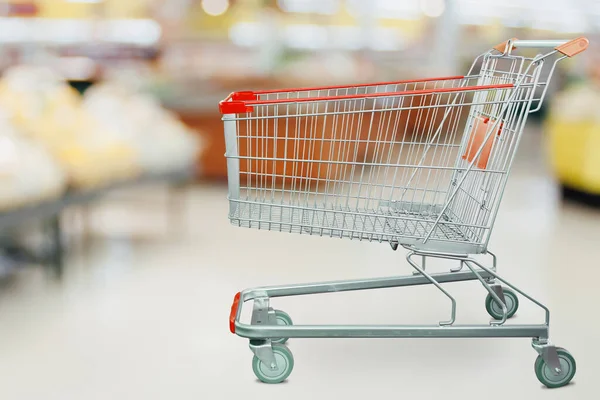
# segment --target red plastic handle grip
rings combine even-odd
[[[231,309],[229,320],[230,328],[231,333],[235,334],[235,323],[236,315],[239,304],[241,293],[239,292],[235,295],[234,300]]]

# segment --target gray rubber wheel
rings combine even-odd
[[[553,372],[540,355],[536,358],[534,369],[538,380],[548,388],[558,388],[569,384],[573,378],[576,372],[576,362],[572,355],[566,350],[562,348],[557,348],[557,351],[561,370],[560,374],[556,375]]]
[[[293,322],[290,316],[286,313],[280,310],[275,310],[277,325],[286,326],[293,325]],[[288,338],[279,338],[275,339],[272,339],[272,343],[284,344],[290,339]]]
[[[279,344],[272,344],[272,347],[277,365],[275,369],[273,369],[268,365],[264,364],[258,357],[254,356],[252,363],[253,371],[257,378],[264,383],[273,384],[277,384],[282,382],[290,376],[294,366],[294,361],[292,353],[285,345]]]
[[[503,292],[507,310],[507,319],[512,318],[517,311],[519,306],[519,301],[517,295],[511,290],[507,288],[503,288]],[[501,320],[503,315],[502,308],[500,304],[488,293],[485,304],[488,314],[493,318],[497,320]]]

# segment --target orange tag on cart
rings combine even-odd
[[[488,118],[477,117],[474,122],[473,126],[465,152],[462,156],[462,158],[470,162],[472,162],[483,144],[483,148],[476,163],[477,168],[482,169],[486,168],[490,157],[495,137],[495,136],[499,136],[502,128],[502,123],[498,127],[496,135],[490,135],[485,144],[483,142],[485,141],[489,128],[494,125],[495,121]]]

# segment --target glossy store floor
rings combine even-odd
[[[234,293],[246,287],[411,273],[402,251],[394,252],[386,245],[237,229],[227,223],[226,187],[201,185],[185,192],[179,223],[167,220],[162,207],[119,204],[106,207],[98,217],[105,231],[84,245],[75,244],[69,256],[66,275],[62,283],[51,283],[39,269],[25,270],[0,289],[0,397],[9,400],[205,399],[262,398],[308,399],[364,398],[459,399],[599,399],[600,353],[599,345],[600,212],[561,203],[554,184],[545,171],[539,137],[532,133],[527,139],[509,183],[490,247],[499,257],[499,269],[505,277],[551,307],[551,340],[568,349],[578,361],[574,383],[559,390],[546,390],[536,379],[533,366],[536,355],[528,339],[292,340],[289,346],[295,356],[295,369],[286,383],[275,386],[260,384],[253,374],[247,341],[228,333],[228,315]],[[366,292],[278,299],[273,305],[290,313],[296,323],[435,323],[449,316],[449,303],[433,286]],[[458,323],[487,323],[482,286],[475,282],[446,285],[458,300]],[[543,313],[521,297],[521,306],[512,323],[536,323],[543,320]],[[170,223],[171,233],[160,228]],[[137,225],[141,229],[122,230]]]

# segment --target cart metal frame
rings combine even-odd
[[[478,56],[465,76],[348,86],[234,93],[219,104],[224,121],[231,221],[233,225],[284,232],[386,242],[396,251],[400,245],[408,251],[406,260],[414,269],[414,275],[255,288],[236,294],[230,313],[230,332],[250,340],[254,372],[265,383],[280,383],[291,373],[294,358],[283,343],[292,338],[532,338],[532,345],[539,355],[535,365],[537,378],[548,387],[566,386],[575,375],[575,359],[565,350],[554,346],[549,339],[549,308],[497,274],[497,256],[488,250],[490,236],[528,114],[540,109],[557,62],[587,49],[587,38],[566,41],[526,41],[511,39]],[[450,317],[434,325],[294,325],[288,315],[271,307],[271,298],[420,285],[429,284],[440,290],[450,300]],[[487,291],[486,307],[493,318],[487,325],[455,325],[456,299],[441,285],[445,283],[478,280]],[[537,324],[504,324],[519,307],[515,292],[544,310],[545,322]],[[430,273],[425,270],[428,257],[455,262],[455,267],[444,273]],[[408,138],[405,117],[416,114],[416,129],[424,139]],[[513,55],[515,48],[542,48],[550,51],[530,57]],[[361,143],[374,146],[374,158],[358,160],[358,147]],[[240,322],[244,302],[253,301],[251,324]],[[474,258],[475,254],[492,257],[491,268]],[[359,127],[368,125],[368,136],[362,138]],[[545,64],[550,69],[545,80],[541,78]],[[379,113],[384,122],[374,122],[374,114]],[[397,159],[393,150],[396,145],[402,146]],[[404,125],[404,135],[396,134]],[[285,129],[278,127],[283,118]],[[466,119],[460,113],[468,109]]]

